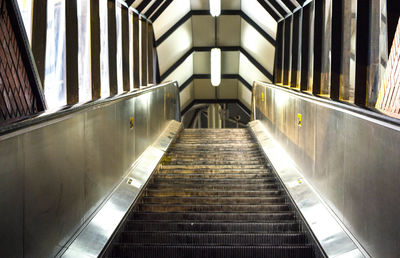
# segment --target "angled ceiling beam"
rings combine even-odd
[[[297,8],[297,6],[293,4],[290,0],[281,0],[291,12],[295,11],[293,10]]]
[[[140,14],[147,6],[150,2],[152,0],[143,0],[136,9],[137,9],[137,10]]]
[[[193,74],[191,77],[186,80],[183,84],[179,86],[179,92],[183,91],[186,87],[187,87],[196,79],[211,79],[211,74]],[[240,74],[222,74],[221,77],[221,79],[236,79],[242,83],[247,89],[252,90],[252,85],[248,82],[242,77],[241,78]]]
[[[260,5],[277,21],[281,19],[282,18],[279,13],[274,10],[268,5],[270,4],[268,4],[263,0],[257,0]]]
[[[126,0],[126,4],[130,7],[133,3],[135,0]]]
[[[150,18],[151,21],[154,22],[155,22],[155,21],[166,9],[172,2],[174,0],[166,0],[161,6]]]
[[[156,0],[151,6],[145,13],[144,15],[147,17],[150,17],[156,9],[160,6],[163,1],[164,0]]]
[[[227,10],[221,12],[221,15],[238,15],[254,28],[257,31],[268,41],[274,46],[276,45],[275,39],[264,30],[248,16],[243,12],[238,10]],[[184,16],[168,30],[158,39],[156,41],[156,47],[157,47],[165,40],[176,30],[189,19],[194,15],[209,15],[209,11],[199,10],[201,11],[190,11]]]
[[[253,57],[246,50],[239,46],[234,46],[236,47],[220,47],[221,51],[238,51],[244,55],[263,75],[271,81],[273,81],[273,75]],[[211,51],[212,47],[193,47],[189,50],[180,58],[166,71],[161,75],[161,81],[163,81],[178,67],[194,52],[196,51],[200,52],[201,51]]]
[[[268,0],[269,3],[279,12],[282,17],[286,17],[289,13],[288,13],[283,9],[281,5],[274,0]]]

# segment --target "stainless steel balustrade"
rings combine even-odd
[[[399,198],[400,194],[400,147],[400,123],[393,119],[371,112],[343,104],[299,93],[269,84],[256,82],[253,88],[253,105],[254,119],[260,120],[267,131],[274,139],[289,155],[306,180],[311,184],[340,220],[372,257],[397,257],[400,252],[399,237],[400,225],[398,221],[400,214]],[[299,125],[299,115],[301,115],[301,122]]]
[[[126,174],[131,165],[149,145],[153,143],[171,120],[180,120],[179,90],[175,82],[144,89],[51,114],[46,114],[32,120],[23,122],[4,129],[0,132],[0,233],[0,257],[47,257],[54,256],[61,251],[76,232],[92,215]],[[131,129],[131,118],[133,118],[133,126]]]

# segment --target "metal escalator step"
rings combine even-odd
[[[229,184],[233,185],[240,184],[268,184],[275,183],[277,179],[273,178],[238,178],[240,179],[232,178],[225,178],[221,179],[211,178],[172,178],[174,179],[166,178],[158,178],[158,177],[153,180],[154,183],[167,184],[205,184],[209,185],[218,184]]]
[[[248,233],[242,232],[238,233],[226,232],[215,233],[183,232],[161,232],[157,231],[155,232],[122,232],[117,241],[121,243],[150,244],[179,245],[189,245],[193,244],[202,245],[267,245],[292,245],[307,244],[307,236],[303,233],[275,233],[271,234],[261,233]]]
[[[139,211],[164,212],[267,212],[286,211],[290,211],[291,207],[285,204],[257,205],[223,205],[225,204],[219,205],[184,205],[162,204],[138,204],[136,209]]]
[[[153,232],[181,232],[185,231],[200,232],[229,232],[233,231],[248,232],[279,233],[286,232],[299,232],[301,229],[300,224],[296,221],[287,221],[265,222],[264,223],[258,222],[217,222],[187,221],[170,222],[166,223],[165,221],[128,221],[124,228],[124,232],[132,231]]]
[[[267,178],[274,179],[275,181],[275,176],[273,174],[266,172],[268,173],[227,173],[207,172],[201,172],[196,173],[158,173],[156,178],[154,179],[161,179],[159,180],[166,179],[211,179],[254,179]]]
[[[147,258],[161,258],[165,257],[172,258],[219,258],[230,258],[234,257],[247,258],[264,258],[268,257],[279,258],[309,258],[314,257],[313,249],[311,245],[289,246],[199,246],[195,245],[189,246],[139,246],[123,244],[115,244],[109,257],[124,257]]]
[[[294,211],[284,211],[286,212],[252,213],[220,213],[204,212],[200,213],[194,212],[188,212],[184,213],[176,212],[163,213],[143,212],[135,212],[131,213],[129,219],[134,220],[138,220],[145,221],[149,220],[154,221],[154,220],[175,221],[216,221],[214,222],[223,221],[238,221],[236,222],[245,221],[257,222],[276,221],[282,221],[295,220],[296,217]]]
[[[287,199],[283,196],[275,197],[218,197],[220,198],[212,197],[155,197],[145,196],[140,200],[144,203],[150,204],[154,203],[173,204],[274,204],[285,203]]]
[[[185,129],[167,151],[160,166],[125,220],[105,254],[106,257],[144,257],[148,258],[175,257],[216,257],[220,258],[235,257],[283,257],[287,258],[300,257],[315,257],[315,250],[303,224],[280,182],[247,129]]]
[[[147,197],[148,196],[202,196],[206,197],[211,196],[217,197],[230,196],[234,197],[236,196],[245,197],[249,197],[253,196],[256,197],[279,196],[283,194],[283,190],[279,189],[254,190],[249,190],[247,189],[243,190],[235,189],[237,190],[231,189],[214,189],[216,190],[211,189],[207,190],[201,189],[175,189],[173,190],[165,188],[159,189],[147,189],[145,193]]]
[[[185,189],[190,190],[190,189],[217,190],[244,190],[248,189],[253,190],[262,190],[266,189],[270,190],[275,189],[279,189],[280,186],[277,184],[266,183],[257,185],[258,184],[250,184],[248,183],[231,185],[223,184],[212,184],[206,185],[196,184],[192,184],[189,182],[187,183],[176,184],[160,183],[154,183],[149,186],[153,188],[154,189],[168,189],[173,191],[176,190],[181,189],[181,190]]]

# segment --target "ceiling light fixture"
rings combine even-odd
[[[211,15],[215,17],[219,16],[221,12],[221,0],[209,0],[210,10]]]
[[[221,49],[219,48],[214,48],[212,49],[211,50],[211,84],[216,87],[217,86],[219,86],[221,82]]]

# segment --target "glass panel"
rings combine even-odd
[[[117,72],[118,90],[118,94],[122,93],[123,91],[123,71],[122,67],[123,63],[122,58],[122,31],[121,10],[121,5],[117,0],[116,2],[116,26],[117,46]]]
[[[357,5],[356,1],[350,0],[344,0],[343,5],[343,33],[342,52],[343,50],[341,69],[340,97],[340,99],[345,101],[354,102],[355,81],[356,55],[356,20],[357,14],[356,16]]]
[[[65,3],[61,0],[55,0],[53,1],[48,1],[48,5],[47,14],[48,18],[47,23],[47,37],[45,69],[45,83],[44,90],[48,108],[55,108],[66,105],[66,74],[65,41]]]
[[[31,30],[32,12],[32,0],[17,0],[18,4],[25,28],[30,44],[31,42]]]
[[[321,82],[321,95],[329,97],[330,95],[331,70],[331,37],[326,35],[331,35],[332,25],[331,27],[332,17],[332,0],[325,0],[323,6],[324,10],[323,15],[323,21],[324,19],[323,28],[323,34],[327,36],[322,37],[323,41],[322,50],[322,64],[321,69],[322,67],[321,74],[322,75]]]
[[[108,32],[107,9],[107,1],[109,0],[100,0],[100,31],[101,49],[100,53],[101,73],[101,98],[105,98],[110,96],[109,78],[109,74],[108,51]]]
[[[78,24],[78,55],[79,87],[79,102],[86,102],[91,100],[91,75],[90,42],[90,0],[77,0]]]

